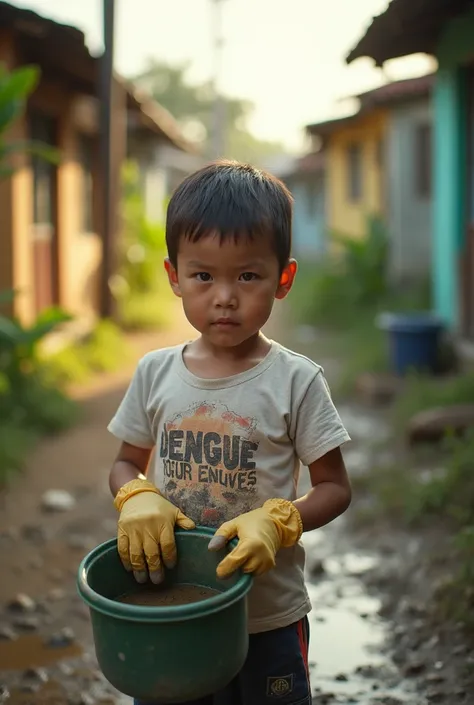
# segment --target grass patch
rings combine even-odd
[[[400,394],[396,399],[393,409],[394,426],[398,429],[402,429],[410,418],[419,412],[432,408],[460,404],[474,403],[474,373],[470,373],[446,378],[436,378],[415,374],[409,375]]]
[[[130,359],[130,352],[124,335],[120,328],[109,320],[102,320],[95,327],[92,332],[77,343],[70,344],[53,354],[47,356],[43,361],[47,377],[51,384],[61,387],[72,384],[80,384],[85,382],[95,374],[116,371]]]
[[[354,519],[359,526],[371,526],[382,519],[412,529],[442,525],[451,538],[449,555],[441,557],[452,569],[452,574],[437,591],[437,606],[441,618],[460,620],[474,630],[474,429],[463,438],[447,437],[438,449],[427,448],[402,458],[391,467],[377,468],[354,482],[354,490],[370,498],[370,502],[363,504]],[[426,466],[432,470],[420,471],[420,454],[425,456]]]
[[[345,395],[353,391],[357,379],[365,372],[383,373],[389,371],[390,367],[387,334],[376,325],[377,317],[385,311],[396,312],[420,310],[429,308],[429,297],[425,281],[407,291],[385,291],[371,300],[370,296],[357,298],[352,292],[352,287],[344,287],[342,275],[327,272],[328,265],[303,264],[299,269],[288,303],[291,310],[291,316],[297,325],[311,325],[320,332],[322,354],[342,361],[341,370],[335,393]]]
[[[121,327],[128,331],[141,330],[160,330],[169,327],[172,321],[173,310],[173,303],[172,294],[169,290],[169,286],[166,281],[166,291],[163,291],[164,286],[156,291],[148,291],[132,293],[119,301],[119,320]]]

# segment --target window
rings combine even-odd
[[[348,147],[347,156],[347,163],[348,167],[347,171],[348,175],[348,197],[350,201],[359,201],[362,197],[362,146],[359,144],[353,144]]]
[[[37,225],[55,227],[56,180],[56,167],[52,162],[33,154],[32,161],[33,183],[33,223]],[[56,123],[52,118],[39,112],[33,112],[29,118],[31,139],[51,146],[56,146]]]
[[[81,169],[81,232],[88,233],[94,232],[93,201],[93,186],[94,182],[93,175],[93,155],[94,143],[92,137],[82,134],[79,137],[79,161]]]
[[[432,136],[431,131],[431,126],[428,124],[418,124],[415,129],[415,142],[414,157],[415,161],[414,170],[415,182],[414,186],[416,195],[421,198],[425,198],[431,196],[431,172],[432,168],[431,141]]]

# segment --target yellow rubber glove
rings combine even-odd
[[[220,562],[217,568],[217,576],[222,579],[228,577],[241,566],[244,573],[253,573],[258,576],[275,567],[277,551],[283,547],[289,547],[297,543],[301,537],[303,529],[301,517],[297,509],[292,502],[282,499],[271,499],[266,501],[262,507],[241,515],[223,524],[216,532],[209,544],[209,550],[219,550],[231,539],[238,537],[239,541],[237,546]]]
[[[160,491],[148,480],[135,479],[125,484],[119,491],[114,501],[115,506],[120,513],[118,524],[118,551],[124,567],[129,571],[133,570],[136,581],[142,583],[147,582],[147,566],[152,583],[159,584],[164,580],[162,561],[167,568],[172,568],[176,564],[177,556],[174,532],[175,524],[184,529],[195,529],[195,523],[183,514],[179,509],[161,495]]]

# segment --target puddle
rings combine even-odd
[[[77,657],[81,654],[82,648],[77,644],[71,644],[64,647],[56,648],[47,646],[41,636],[35,635],[26,635],[12,641],[0,641],[0,663],[3,670],[24,670],[30,668],[35,668],[51,666],[61,660]]]
[[[368,594],[359,576],[374,567],[378,561],[374,556],[352,553],[329,555],[330,546],[328,541],[323,550],[328,553],[324,559],[325,572],[320,580],[316,582],[308,576],[307,588],[314,608],[309,616],[311,628],[309,657],[313,690],[318,694],[332,694],[333,698],[330,702],[355,703],[366,705],[374,699],[393,698],[393,702],[412,702],[413,694],[410,684],[403,680],[395,665],[384,651],[387,624],[379,617],[380,600]],[[321,541],[315,542],[309,534],[304,540],[308,552],[323,549]]]

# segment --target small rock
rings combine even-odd
[[[463,433],[474,425],[474,404],[465,404],[463,405],[452,405],[444,407],[439,407],[420,412],[413,417],[409,422],[407,431],[408,439],[411,444],[419,443],[438,442],[449,432],[459,435]]]
[[[48,680],[48,675],[45,669],[41,668],[29,668],[24,672],[23,677],[28,680],[31,680],[42,683],[46,683]]]
[[[71,645],[75,642],[75,635],[72,629],[68,627],[65,627],[59,632],[51,636],[46,642],[48,647],[53,648],[64,648]]]
[[[432,690],[426,694],[426,697],[429,703],[436,703],[443,702],[445,699],[445,694],[440,690]]]
[[[75,506],[76,502],[75,498],[68,492],[64,490],[59,490],[51,489],[42,495],[41,505],[43,510],[49,512],[63,512],[71,510]]]
[[[58,668],[62,675],[66,676],[66,677],[70,676],[74,674],[74,669],[70,664],[62,662],[58,664]]]
[[[89,694],[84,692],[80,694],[79,699],[78,697],[75,701],[74,699],[74,705],[94,705],[96,704],[96,700],[90,695]]]
[[[413,660],[405,666],[404,672],[407,677],[415,676],[420,674],[426,670],[426,664],[421,661]]]
[[[340,682],[347,682],[348,680],[348,676],[345,674],[341,673],[337,675],[336,674],[335,681]]]
[[[26,631],[35,631],[39,629],[40,625],[40,621],[37,617],[31,616],[26,616],[20,617],[14,620],[13,625],[15,628]]]
[[[53,601],[60,601],[64,599],[66,595],[66,591],[64,589],[60,588],[53,588],[48,594],[48,600]]]
[[[8,610],[15,612],[33,612],[36,608],[36,604],[34,600],[26,594],[22,593],[18,593],[14,599],[8,604]]]
[[[325,574],[326,570],[325,569],[324,562],[321,560],[316,558],[308,561],[307,566],[308,571],[311,577],[319,577]]]
[[[445,680],[443,676],[441,674],[437,673],[431,673],[427,675],[425,680],[427,684],[438,684],[444,681]]]
[[[14,630],[11,627],[7,626],[1,626],[0,629],[0,640],[3,641],[12,641],[17,640],[18,636]]]

